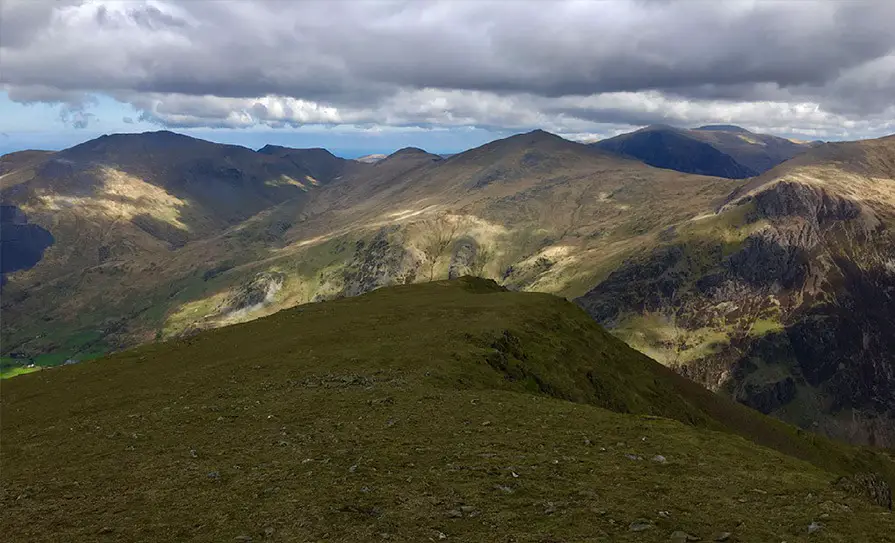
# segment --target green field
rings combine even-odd
[[[78,362],[95,359],[104,356],[109,350],[102,338],[102,334],[94,330],[85,330],[67,335],[68,329],[56,331],[57,335],[66,339],[61,340],[59,346],[48,352],[35,355],[16,358],[5,356],[0,358],[0,378],[4,379],[37,371],[44,368],[63,365],[68,359]]]

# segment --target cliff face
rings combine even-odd
[[[884,172],[872,176],[814,164],[776,173],[733,195],[714,216],[667,232],[666,243],[642,257],[631,259],[578,301],[589,313],[631,343],[714,390],[724,391],[746,405],[809,429],[854,442],[895,447],[895,237],[892,229],[894,180]]]

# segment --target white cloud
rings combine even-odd
[[[497,129],[543,128],[561,133],[604,134],[629,126],[660,122],[688,125],[727,121],[760,130],[838,137],[873,135],[892,131],[895,88],[895,2],[757,1],[714,2],[621,0],[601,2],[567,2],[443,1],[334,2],[119,0],[4,0],[0,20],[1,83],[12,101],[62,103],[86,114],[90,95],[107,95],[133,106],[141,119],[172,127],[277,127],[316,124],[360,126],[479,126]]]

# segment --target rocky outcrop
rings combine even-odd
[[[761,412],[779,416],[792,423],[842,439],[879,446],[895,447],[895,295],[895,274],[891,270],[895,249],[891,232],[870,207],[822,188],[793,182],[779,182],[737,199],[720,210],[722,216],[749,210],[741,227],[753,231],[732,251],[719,251],[720,244],[706,239],[680,241],[673,236],[649,254],[628,261],[578,301],[597,321],[611,328],[640,314],[672,315],[681,335],[704,333],[706,329],[726,336],[726,341],[676,368],[682,373]]]
[[[742,390],[741,394],[737,395],[736,399],[742,403],[765,414],[769,414],[778,409],[786,405],[795,398],[796,390],[795,380],[790,376],[788,376],[778,381],[767,383],[746,383]]]
[[[222,305],[219,313],[231,316],[237,316],[257,310],[274,301],[276,295],[282,288],[285,278],[285,274],[277,272],[262,272],[255,275],[252,279],[236,288]]]
[[[477,262],[477,255],[479,251],[478,244],[474,238],[468,237],[464,237],[456,242],[452,251],[448,274],[448,279],[456,279],[460,277],[474,273]]]
[[[892,493],[891,488],[884,478],[877,474],[869,473],[859,473],[852,476],[844,476],[837,480],[836,486],[842,489],[852,493],[866,496],[874,503],[890,510],[892,509]]]
[[[606,279],[577,301],[592,316],[599,322],[610,327],[616,323],[622,313],[660,307],[683,282],[684,278],[676,266],[684,257],[683,247],[675,245],[659,246],[640,259],[628,261]]]
[[[398,226],[391,226],[380,229],[369,242],[357,241],[353,258],[342,274],[343,284],[341,295],[348,296],[358,295],[388,285],[411,283],[416,279],[421,263],[419,256],[407,249],[403,243],[402,232]]]

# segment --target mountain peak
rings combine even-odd
[[[190,139],[196,139],[189,136],[168,130],[159,130],[157,131],[149,131],[137,133],[123,133],[105,134],[96,139],[101,140],[124,140],[128,139],[135,140],[140,139],[154,141],[164,141]]]
[[[507,142],[505,143],[520,143],[524,145],[532,145],[550,142],[559,142],[574,143],[557,135],[541,129],[536,129],[532,131],[516,134],[491,143]]]
[[[744,128],[734,125],[721,124],[717,125],[705,125],[694,129],[694,130],[707,131],[718,131],[731,132],[746,133],[750,133],[750,131]]]
[[[270,144],[268,144],[257,150],[258,153],[263,154],[281,156],[286,154],[293,155],[297,155],[306,157],[331,158],[338,158],[326,148],[294,148]]]
[[[429,155],[429,153],[423,149],[415,147],[406,147],[400,149],[388,156],[390,157],[411,156],[418,155]]]
[[[658,123],[654,124],[648,125],[636,131],[636,132],[659,131],[680,131],[681,129],[677,127],[666,124]]]
[[[757,172],[737,162],[734,158],[695,136],[693,132],[664,125],[652,125],[631,133],[621,135],[592,144],[597,148],[620,155],[637,159],[651,166],[695,174],[731,178],[745,178],[754,176]]]
[[[166,130],[135,133],[120,133],[106,134],[59,152],[65,157],[80,156],[84,153],[92,154],[103,153],[131,152],[146,147],[157,149],[166,149],[172,147],[180,147],[186,145],[217,145],[210,142],[182,134]]]
[[[257,150],[258,153],[265,154],[272,154],[284,151],[285,150],[290,150],[290,149],[282,146],[270,144],[267,144]]]
[[[536,129],[529,132],[517,135],[530,138],[534,138],[536,140],[565,140],[557,135],[542,129]]]

